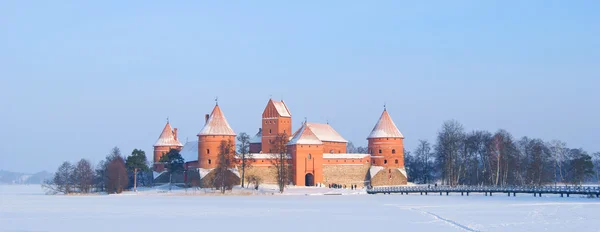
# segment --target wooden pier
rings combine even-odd
[[[469,196],[470,193],[480,193],[491,196],[495,194],[506,194],[515,197],[517,193],[522,194],[533,194],[534,197],[540,197],[544,194],[556,194],[562,196],[570,197],[570,195],[586,195],[600,197],[600,187],[558,186],[519,186],[505,187],[483,186],[399,186],[395,187],[374,187],[367,190],[367,194],[412,194],[426,195],[431,194],[448,195],[451,193],[459,193],[463,196]]]

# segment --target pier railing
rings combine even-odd
[[[418,193],[422,195],[427,195],[430,193],[439,193],[440,195],[454,193],[460,193],[467,196],[471,193],[482,193],[491,196],[495,193],[503,193],[514,196],[518,193],[525,193],[532,194],[535,196],[542,196],[542,194],[559,194],[562,198],[565,194],[568,198],[571,195],[588,195],[600,197],[600,187],[580,186],[501,186],[503,187],[495,186],[396,186],[392,187],[373,187],[367,190],[367,193],[372,194],[390,194],[394,193],[399,194],[403,194]]]

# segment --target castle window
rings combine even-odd
[[[211,164],[211,160],[209,158],[208,160],[208,164]]]
[[[269,129],[269,134],[273,133],[272,132],[272,129]]]
[[[384,160],[384,164],[387,164],[387,160]]]
[[[379,148],[379,154],[383,153],[382,152],[381,148],[380,150]]]
[[[207,149],[207,154],[210,154],[210,149]]]
[[[396,150],[394,148],[392,151],[392,154],[395,154],[396,152]]]
[[[272,153],[272,149],[269,149],[269,153]]]
[[[398,164],[398,159],[396,159],[395,162],[395,164]]]
[[[311,158],[311,154],[309,152],[308,157],[309,161]]]
[[[330,149],[330,153],[333,154],[334,152],[333,148],[331,151]]]

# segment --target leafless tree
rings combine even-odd
[[[292,171],[289,159],[287,148],[287,144],[289,141],[289,135],[285,134],[286,133],[281,133],[276,136],[274,143],[275,152],[273,155],[273,164],[276,169],[276,174],[277,182],[279,189],[280,193],[284,192],[286,186],[290,183],[292,176]]]
[[[558,140],[553,140],[547,145],[550,149],[551,154],[554,164],[554,178],[555,186],[557,182],[563,183],[565,180],[565,176],[566,172],[565,167],[565,163],[568,159],[569,151],[565,142]]]
[[[249,152],[250,141],[250,137],[248,134],[244,133],[240,133],[237,138],[238,142],[238,148],[239,156],[241,159],[241,166],[242,170],[241,177],[241,186],[244,187],[245,173],[246,169],[250,167],[251,166],[251,162],[253,159],[252,155]]]
[[[462,124],[454,120],[450,120],[443,123],[442,129],[438,134],[437,143],[435,147],[437,165],[440,169],[443,182],[449,185],[456,185],[460,180],[461,169],[465,166],[462,164],[460,155],[463,150],[462,147],[464,144],[464,130]]]
[[[115,156],[108,164],[106,170],[106,189],[108,193],[120,193],[127,187],[129,179],[126,168],[124,159],[120,156]]]
[[[84,159],[82,159],[75,165],[74,172],[75,185],[79,190],[79,192],[84,193],[89,193],[91,190],[93,183],[94,175],[94,171],[91,164],[88,160]]]
[[[231,167],[231,163],[234,159],[235,152],[235,148],[231,141],[227,140],[222,140],[219,146],[219,150],[217,164],[215,171],[214,186],[218,189],[224,194],[226,190],[232,189],[234,182],[233,177],[233,173],[228,169]]]
[[[74,192],[74,169],[73,165],[69,162],[66,161],[61,164],[51,180],[47,180],[43,183],[42,187],[46,190],[48,194],[54,194],[58,193],[67,194]]]
[[[347,148],[347,153],[357,153],[357,152],[356,148],[352,142],[348,142],[347,145],[346,150]]]
[[[597,152],[592,154],[593,163],[595,168],[596,180],[597,181],[600,183],[600,152]]]

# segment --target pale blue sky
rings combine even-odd
[[[304,1],[293,3],[286,1],[191,1],[175,3],[168,1],[0,1],[0,119],[3,131],[0,135],[0,169],[30,172],[55,169],[63,160],[75,161],[82,157],[98,162],[116,145],[127,155],[135,147],[150,153],[168,115],[173,126],[180,128],[180,139],[194,140],[203,125],[203,115],[212,111],[214,96],[219,96],[221,106],[235,132],[254,134],[260,126],[261,113],[269,98],[284,99],[293,114],[293,128],[297,129],[304,117],[313,122],[329,122],[342,136],[358,145],[366,145],[366,138],[380,115],[385,101],[391,115],[406,138],[406,148],[413,150],[419,138],[433,140],[443,121],[456,118],[468,129],[507,130],[516,137],[527,136],[548,140],[561,138],[572,147],[581,147],[591,152],[600,151],[600,91],[600,1],[401,1]]]

